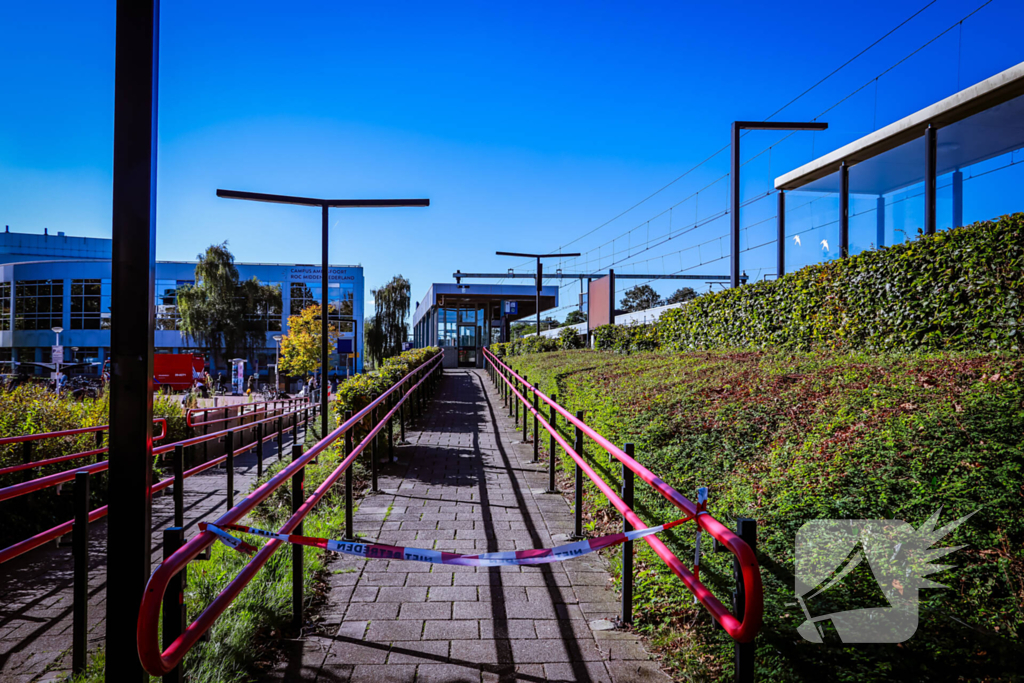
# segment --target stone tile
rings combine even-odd
[[[402,640],[417,640],[421,638],[424,622],[420,620],[382,620],[371,622],[366,636],[367,640],[379,642]]]
[[[447,662],[449,651],[449,641],[421,641],[396,641],[391,643],[391,649],[388,659],[388,665],[403,664],[419,664],[442,663]]]
[[[413,683],[416,679],[416,665],[395,665],[389,664],[387,665],[355,665],[348,683]]]
[[[480,635],[480,623],[475,620],[427,620],[425,624],[422,636],[423,640],[457,640],[478,639]]]
[[[616,681],[627,681],[639,683],[669,683],[671,679],[660,668],[655,662],[622,661],[609,661],[604,663],[612,677]]]
[[[422,603],[407,603],[401,604],[401,610],[398,614],[398,618],[403,620],[408,619],[418,619],[422,620],[427,619],[433,620],[440,619],[452,619],[452,603],[436,602],[424,602]],[[398,603],[392,603],[397,609]]]
[[[417,673],[417,683],[480,683],[482,674],[478,668],[469,666],[462,666],[455,664],[420,664]]]
[[[381,587],[377,596],[377,602],[383,603],[392,602],[406,603],[407,602],[419,602],[426,601],[427,597],[427,587],[389,587]]]
[[[478,600],[477,587],[473,586],[434,586],[429,589],[428,601],[443,601],[450,602],[463,601],[466,602]]]
[[[400,603],[354,603],[349,606],[345,613],[345,620],[369,620],[392,619],[398,618]]]
[[[603,662],[576,662],[572,663],[543,664],[545,679],[551,681],[569,681],[588,680],[592,683],[612,683],[612,679]]]

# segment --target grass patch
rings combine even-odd
[[[702,484],[711,487],[710,511],[727,525],[740,515],[757,518],[759,525],[759,553],[765,589],[765,625],[757,641],[758,679],[783,681],[1016,680],[1024,660],[1018,641],[1024,619],[1024,517],[1020,507],[1024,482],[1024,365],[1018,355],[935,353],[915,355],[827,354],[722,350],[685,353],[616,354],[574,351],[517,356],[507,360],[571,411],[586,410],[586,422],[617,444],[635,443],[637,459],[688,497]],[[903,519],[917,527],[941,505],[943,523],[982,508],[970,521],[937,545],[966,547],[943,561],[958,566],[930,577],[949,589],[923,589],[918,633],[900,645],[811,644],[795,631],[805,617],[794,603],[794,534],[807,521],[820,518]],[[679,680],[722,680],[732,676],[731,641],[644,543],[638,543],[635,564],[637,625]],[[835,595],[822,594],[809,605],[814,616],[858,607],[878,587],[869,576],[850,575]],[[702,561],[702,579],[726,605],[731,604],[731,555],[723,553]],[[638,481],[636,511],[652,525],[676,518],[679,512]],[[594,486],[587,484],[585,511],[597,534],[622,523]],[[661,537],[686,564],[693,563],[693,527],[685,525]],[[587,443],[587,459],[614,488],[619,487],[619,465]],[[563,456],[561,465],[570,472],[571,461]],[[618,552],[608,553],[617,566]]]

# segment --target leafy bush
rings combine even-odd
[[[550,353],[514,358],[510,364],[572,412],[585,409],[588,423],[614,443],[636,443],[636,459],[691,499],[698,486],[711,486],[710,512],[732,528],[737,515],[758,519],[758,550],[765,593],[765,623],[757,642],[758,679],[776,681],[1016,680],[1024,671],[1017,644],[1024,630],[1024,513],[1019,503],[1024,479],[1024,363],[1018,355],[980,355],[957,352],[887,355],[719,350],[683,353],[645,353],[627,357],[599,352]],[[940,525],[980,509],[969,521],[935,546],[965,548],[939,561],[955,566],[930,577],[949,588],[922,590],[919,632],[901,645],[806,644],[795,631],[805,617],[794,603],[794,551],[796,530],[812,519],[903,519],[917,528],[941,506]],[[682,680],[731,680],[732,643],[646,544],[637,544],[636,621]],[[809,606],[814,616],[886,603],[871,575],[852,572],[838,589],[817,596]],[[730,553],[704,556],[701,575],[707,585],[727,606],[732,588]],[[636,512],[649,525],[677,518],[680,512],[646,486],[636,485]],[[615,490],[619,488],[619,466],[587,442],[588,461]],[[693,526],[660,535],[685,564],[693,555]],[[586,493],[591,520],[617,520],[601,494],[588,481]],[[572,461],[562,455],[563,471],[572,472]]]
[[[607,324],[597,327],[593,332],[595,349],[605,351],[617,351],[622,349],[625,345],[623,338],[624,336],[624,327],[612,324]]]
[[[913,241],[801,269],[774,281],[760,282],[699,297],[683,307],[665,312],[658,320],[662,343],[668,351],[723,347],[812,349],[887,351],[925,349],[1021,351],[1024,320],[1024,214],[1020,213],[919,237]]]
[[[559,348],[563,350],[570,350],[583,348],[584,343],[580,336],[574,328],[570,327],[563,327],[560,331],[558,336]]]
[[[365,407],[414,369],[422,365],[439,354],[441,350],[435,346],[410,350],[385,360],[380,369],[372,373],[358,375],[347,378],[339,384],[333,408],[338,415],[342,415],[347,411],[357,412]]]

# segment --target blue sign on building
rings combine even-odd
[[[514,301],[505,301],[503,311],[505,315],[518,315],[518,302]]]

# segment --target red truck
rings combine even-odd
[[[205,367],[205,361],[203,356],[198,354],[162,354],[154,354],[154,377],[160,388],[169,387],[177,391],[187,391],[192,387],[195,379],[202,377]]]
[[[165,387],[186,392],[191,389],[195,381],[202,380],[205,367],[205,361],[203,355],[193,354],[154,354],[154,389],[158,391]],[[103,380],[105,384],[110,379],[110,358],[104,360],[103,369]]]

